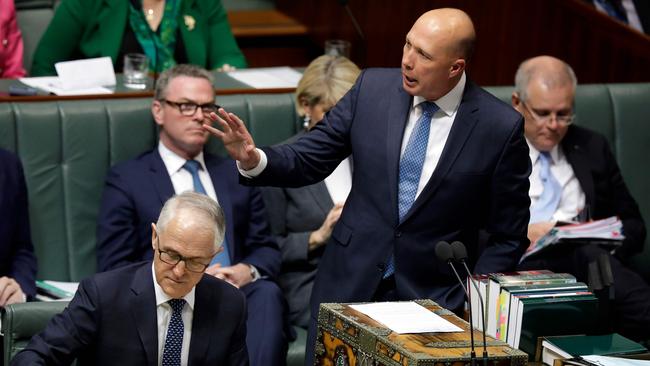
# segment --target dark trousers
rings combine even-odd
[[[575,276],[578,281],[588,283],[589,275],[589,264],[597,261],[600,256],[605,255],[609,259],[613,280],[614,297],[610,309],[610,319],[615,331],[631,339],[641,340],[650,338],[650,287],[640,275],[626,267],[615,257],[610,255],[608,251],[596,245],[590,244],[573,246],[573,244],[558,244],[556,248],[543,252],[538,256],[530,257],[519,265],[519,270],[547,269],[557,272],[569,273]]]
[[[274,282],[266,280],[259,280],[240,288],[246,296],[248,313],[247,318],[247,335],[246,342],[251,366],[285,365],[288,346],[287,311],[286,302],[280,289]]]

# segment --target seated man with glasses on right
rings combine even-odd
[[[549,269],[555,272],[567,272],[575,275],[578,281],[588,282],[588,265],[603,254],[609,258],[614,281],[614,296],[610,320],[617,332],[637,340],[647,337],[650,326],[650,286],[637,274],[622,264],[632,255],[641,251],[646,235],[646,229],[637,204],[630,194],[624,182],[618,165],[604,136],[574,124],[574,99],[577,82],[575,75],[570,66],[561,60],[548,56],[540,56],[524,61],[518,68],[515,79],[515,90],[512,95],[512,106],[525,117],[525,136],[529,145],[532,168],[530,179],[531,217],[528,232],[529,240],[533,243],[549,231],[559,221],[598,219],[617,216],[622,220],[625,240],[612,256],[609,251],[592,244],[564,246],[529,257],[520,264],[519,269]]]

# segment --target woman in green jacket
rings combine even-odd
[[[190,63],[210,69],[246,68],[246,62],[232,35],[225,11],[220,0],[63,0],[39,43],[34,55],[31,71],[32,76],[56,75],[54,64],[61,61],[108,56],[112,59],[116,72],[122,72],[123,56],[128,53],[143,53],[148,55],[150,71],[160,72],[178,63]]]

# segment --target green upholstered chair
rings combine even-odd
[[[3,358],[4,365],[8,365],[12,357],[26,346],[32,336],[43,330],[51,318],[62,311],[67,305],[68,301],[51,301],[49,302],[32,302],[8,305],[2,309],[2,330],[4,351]]]

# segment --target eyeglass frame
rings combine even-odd
[[[554,119],[555,119],[558,124],[564,126],[569,126],[575,122],[576,114],[572,112],[570,115],[564,116],[558,116],[557,112],[552,112],[545,116],[540,116],[534,111],[530,107],[524,100],[519,100],[524,107],[530,114],[535,122],[539,124],[548,123]],[[562,121],[561,117],[569,120],[566,121]]]
[[[159,236],[156,236],[156,249],[159,253],[159,258],[163,263],[174,266],[178,265],[182,261],[184,262],[186,270],[193,273],[202,273],[209,267],[211,263],[205,264],[198,262],[193,258],[189,258],[179,255],[181,254],[176,254],[175,257],[179,257],[173,262],[169,262],[163,259],[163,253],[167,256],[172,256],[168,251],[164,251],[160,249],[160,241]],[[198,271],[193,270],[187,265],[193,263],[199,264],[204,267],[202,270]],[[211,260],[218,252],[211,255]]]
[[[217,104],[213,103],[198,104],[190,101],[186,102],[176,102],[166,99],[159,99],[160,102],[165,103],[171,106],[176,107],[181,115],[188,117],[194,116],[200,107],[204,114],[215,113],[222,107]],[[191,114],[187,114],[190,112],[183,112],[183,105],[192,109]],[[206,111],[205,108],[212,108],[215,110],[210,110]]]

